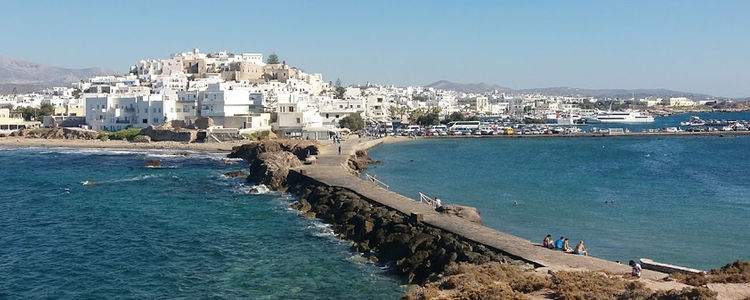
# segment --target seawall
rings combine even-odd
[[[273,181],[279,189],[297,194],[301,199],[292,206],[301,211],[304,217],[317,218],[331,225],[338,236],[353,242],[353,250],[360,252],[374,261],[394,262],[399,272],[405,275],[409,282],[422,283],[443,271],[446,265],[455,262],[481,263],[495,261],[533,267],[545,267],[551,270],[578,270],[601,271],[616,274],[627,274],[630,270],[629,266],[597,258],[570,254],[544,248],[522,238],[496,230],[462,218],[437,212],[433,207],[382,188],[369,181],[365,181],[356,176],[356,172],[348,167],[348,159],[358,151],[371,148],[384,142],[409,140],[405,138],[392,138],[372,140],[354,138],[341,144],[342,155],[338,154],[338,144],[330,143],[321,144],[315,163],[292,168],[279,174],[283,176]],[[665,278],[667,274],[645,270],[642,278],[655,280]],[[268,168],[260,167],[253,171],[252,167],[264,164],[251,163],[251,172],[269,172]]]

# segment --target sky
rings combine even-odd
[[[0,56],[69,68],[103,67],[125,72],[140,59],[167,58],[172,53],[189,51],[197,47],[203,52],[217,51],[275,53],[283,60],[310,73],[323,73],[324,80],[355,84],[368,82],[400,85],[425,85],[440,79],[466,83],[485,82],[512,88],[556,87],[561,86],[584,88],[663,88],[728,97],[750,97],[750,1],[453,1],[230,1],[74,1],[40,1],[2,0],[0,4]]]

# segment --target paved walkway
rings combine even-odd
[[[325,143],[316,163],[305,167],[307,176],[330,186],[337,186],[347,188],[373,201],[401,212],[408,215],[414,212],[424,215],[424,222],[430,225],[456,234],[534,264],[554,270],[562,270],[579,269],[623,274],[631,272],[629,266],[597,258],[564,253],[560,251],[550,250],[533,244],[528,240],[459,218],[438,213],[430,206],[377,186],[371,182],[363,180],[352,174],[350,169],[346,165],[347,158],[359,149],[372,147],[383,141],[364,138],[353,138],[342,143],[342,154],[338,155],[338,144]],[[644,270],[642,278],[655,280],[665,278],[666,274],[652,271]]]

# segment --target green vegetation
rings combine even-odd
[[[436,125],[440,124],[440,119],[441,107],[433,107],[432,109],[426,110],[420,108],[412,111],[408,119],[413,123],[424,125]]]
[[[242,136],[251,141],[256,141],[259,139],[256,136],[251,133],[242,133]]]
[[[353,132],[358,131],[363,129],[365,124],[363,118],[358,114],[352,114],[342,118],[339,122],[339,126],[343,128],[347,128],[351,130]]]
[[[407,115],[408,111],[408,107],[404,106],[390,106],[388,109],[391,117],[394,118],[398,117],[399,120],[403,120],[405,115]]]
[[[268,57],[266,63],[269,64],[278,64],[280,63],[279,58],[275,53],[271,53]]]
[[[460,121],[477,121],[480,119],[476,116],[470,116],[466,117],[460,112],[453,112],[442,121],[443,124],[447,124],[451,122]]]
[[[134,128],[130,129],[126,129],[115,132],[103,131],[99,131],[99,136],[100,140],[104,141],[112,139],[113,140],[125,140],[132,141],[134,137],[138,136],[142,129]]]
[[[21,107],[16,111],[22,113],[23,117],[26,121],[36,120],[40,121],[43,116],[50,116],[54,114],[54,107],[50,104],[41,104],[40,108],[30,107]]]

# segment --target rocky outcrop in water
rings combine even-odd
[[[368,156],[366,151],[362,150],[355,151],[355,155],[351,156],[347,162],[348,166],[352,169],[359,172],[366,170],[369,164],[374,164],[381,163],[380,161],[374,160]]]
[[[251,161],[257,158],[261,153],[276,152],[289,152],[295,155],[299,160],[303,161],[309,155],[319,155],[319,146],[316,142],[299,140],[269,140],[265,141],[261,141],[253,142],[232,148],[234,150],[227,156],[230,158],[241,158],[248,161]]]
[[[231,171],[233,172],[228,172],[224,174],[225,177],[232,178],[246,178],[247,176],[247,174],[241,171]]]
[[[285,184],[289,170],[302,167],[302,161],[309,155],[317,155],[319,151],[318,144],[314,142],[307,141],[287,140],[269,140],[249,143],[241,146],[235,147],[232,152],[227,156],[230,158],[241,158],[250,162],[248,181],[263,184],[274,190],[283,190],[287,184]]]
[[[357,194],[347,189],[322,185],[296,172],[291,172],[287,181],[289,187],[287,191],[295,193],[300,196],[300,200],[291,206],[303,213],[304,216],[318,218],[332,225],[334,232],[340,237],[353,242],[353,250],[362,253],[373,261],[394,262],[399,273],[404,275],[409,282],[421,284],[429,278],[434,277],[443,272],[447,265],[456,262],[467,262],[479,264],[492,261],[503,262],[517,262],[484,246],[422,223],[411,217],[368,201]]]

